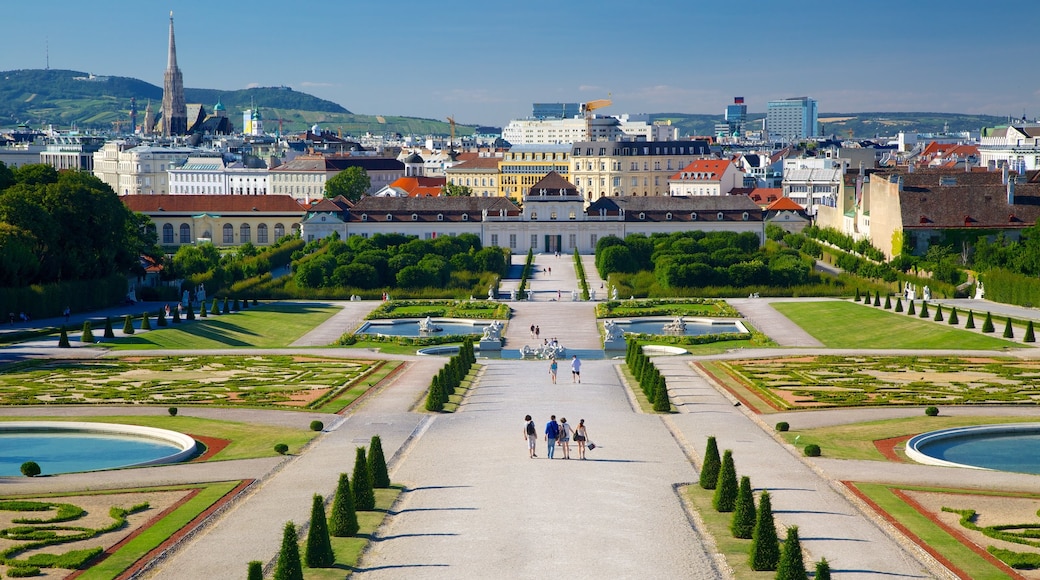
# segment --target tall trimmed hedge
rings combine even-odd
[[[337,537],[352,537],[359,531],[359,526],[353,494],[347,473],[341,473],[338,482],[333,502],[329,525],[330,535]]]
[[[311,520],[305,547],[305,561],[308,568],[329,568],[335,563],[335,556],[331,544],[324,506],[324,501],[321,495],[313,494],[312,503]]]
[[[352,475],[352,490],[354,497],[354,503],[357,510],[370,511],[374,509],[375,505],[375,499],[372,484],[372,479],[368,464],[364,447],[357,447],[356,452],[355,464]]]
[[[379,435],[373,435],[371,439],[367,458],[372,478],[373,487],[377,489],[384,489],[389,488],[391,483],[389,477],[385,458],[381,443],[381,439]]]
[[[130,315],[126,315],[124,320],[123,333],[126,335],[131,335],[135,333],[135,330],[133,324],[133,317]]]
[[[807,572],[804,563],[802,551],[798,534],[798,526],[790,526],[787,530],[786,536],[775,576],[776,580],[807,580]]]
[[[713,507],[719,512],[728,513],[734,510],[736,499],[738,492],[738,485],[732,451],[727,449],[723,455],[721,465],[713,499]]]
[[[733,516],[730,529],[732,534],[735,538],[746,539],[751,539],[753,535],[753,531],[755,526],[756,514],[753,491],[748,476],[742,476],[739,485],[733,512]]]
[[[92,325],[89,320],[85,320],[82,327],[81,342],[90,344],[94,343],[94,338],[92,330]]]
[[[293,521],[286,522],[283,532],[283,538],[273,578],[276,580],[304,580],[302,565],[299,552],[298,537]]]
[[[759,500],[759,506],[749,554],[749,567],[753,570],[759,571],[776,570],[780,555],[780,547],[777,535],[771,507],[771,500],[768,491],[763,491]]]
[[[443,411],[445,405],[449,400],[450,395],[454,393],[455,389],[461,385],[472,366],[476,361],[475,352],[472,337],[466,337],[458,353],[450,358],[448,362],[431,380],[426,399],[425,407],[428,411],[437,412]]]
[[[714,436],[709,436],[707,442],[703,461],[699,479],[699,485],[704,489],[713,490],[717,484],[719,472],[721,467],[721,461],[718,450],[716,439]]]

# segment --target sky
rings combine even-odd
[[[816,0],[780,1],[633,0],[415,1],[316,0],[229,2],[198,1],[26,0],[5,4],[0,31],[0,70],[51,68],[138,78],[161,87],[166,64],[169,14],[173,10],[178,60],[186,87],[233,90],[257,86],[287,86],[337,103],[355,113],[436,118],[454,117],[459,123],[502,126],[512,119],[530,115],[533,102],[578,102],[611,98],[604,114],[682,112],[720,115],[736,96],[744,97],[750,113],[764,113],[768,100],[804,96],[815,98],[820,112],[949,112],[1040,117],[1040,77],[1032,65],[1040,52],[1040,37],[1033,33],[1040,16],[1038,0],[1007,0],[993,5],[975,0]]]

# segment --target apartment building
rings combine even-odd
[[[710,158],[711,152],[707,141],[649,141],[583,142],[575,143],[570,149],[570,179],[587,203],[604,197],[625,196],[669,196],[669,180],[671,176],[697,159]]]

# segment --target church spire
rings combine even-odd
[[[176,57],[176,51],[173,16],[173,12],[171,9],[170,14],[169,34],[168,49],[168,60],[167,69],[172,70],[178,68]]]
[[[182,74],[177,64],[173,20],[173,13],[171,10],[170,15],[168,63],[164,76],[164,89],[162,111],[162,119],[163,135],[167,137],[186,134],[188,129],[187,122],[187,109],[185,101]]]

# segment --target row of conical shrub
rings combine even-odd
[[[748,566],[755,571],[777,570],[775,578],[781,580],[807,580],[797,526],[789,526],[782,550],[777,534],[771,506],[771,499],[768,491],[762,490],[757,508],[749,476],[742,476],[738,484],[732,450],[726,450],[720,460],[716,438],[708,437],[698,485],[705,489],[714,491],[712,506],[720,513],[733,513],[730,530],[734,538],[751,540],[748,555]],[[816,579],[829,579],[831,574],[826,559],[821,559],[816,566]]]
[[[627,343],[626,358],[626,363],[630,371],[635,378],[647,399],[653,406],[654,412],[671,412],[671,405],[668,393],[666,380],[647,355],[643,351],[637,341],[632,340]]]
[[[908,301],[908,305],[905,311],[909,315],[915,315],[926,319],[931,318],[937,322],[947,321],[951,325],[959,325],[959,315],[956,307],[952,307],[948,316],[944,316],[944,312],[941,304],[936,304],[934,316],[930,314],[928,302],[922,300],[919,314],[913,301]],[[1029,343],[1036,342],[1033,320],[1028,320],[1022,341]],[[904,312],[901,296],[897,298],[893,309],[890,296],[886,295],[883,308],[892,309],[896,312]],[[982,333],[995,333],[991,312],[987,312],[981,329]],[[1014,332],[1011,319],[1007,317],[1002,336],[1009,339],[1014,339]],[[973,312],[969,309],[964,329],[976,329]],[[880,291],[874,295],[873,306],[881,306],[880,297]],[[872,304],[869,290],[863,298],[863,304]],[[860,297],[858,289],[855,300],[859,301]]]
[[[380,437],[376,434],[371,440],[367,455],[364,447],[357,447],[352,477],[341,472],[332,504],[331,515],[326,517],[324,498],[319,494],[313,495],[309,529],[302,559],[300,555],[297,529],[292,520],[286,523],[283,530],[283,538],[273,577],[277,580],[303,580],[303,566],[310,568],[331,568],[335,563],[336,559],[330,537],[353,537],[359,530],[357,511],[370,511],[375,509],[374,488],[390,488],[390,483]],[[250,580],[263,578],[262,562],[255,561],[248,564],[247,576]]]
[[[449,402],[449,397],[462,383],[472,366],[476,362],[474,346],[472,338],[467,337],[457,354],[451,357],[448,362],[431,380],[425,406],[428,411],[443,411],[445,404]]]

